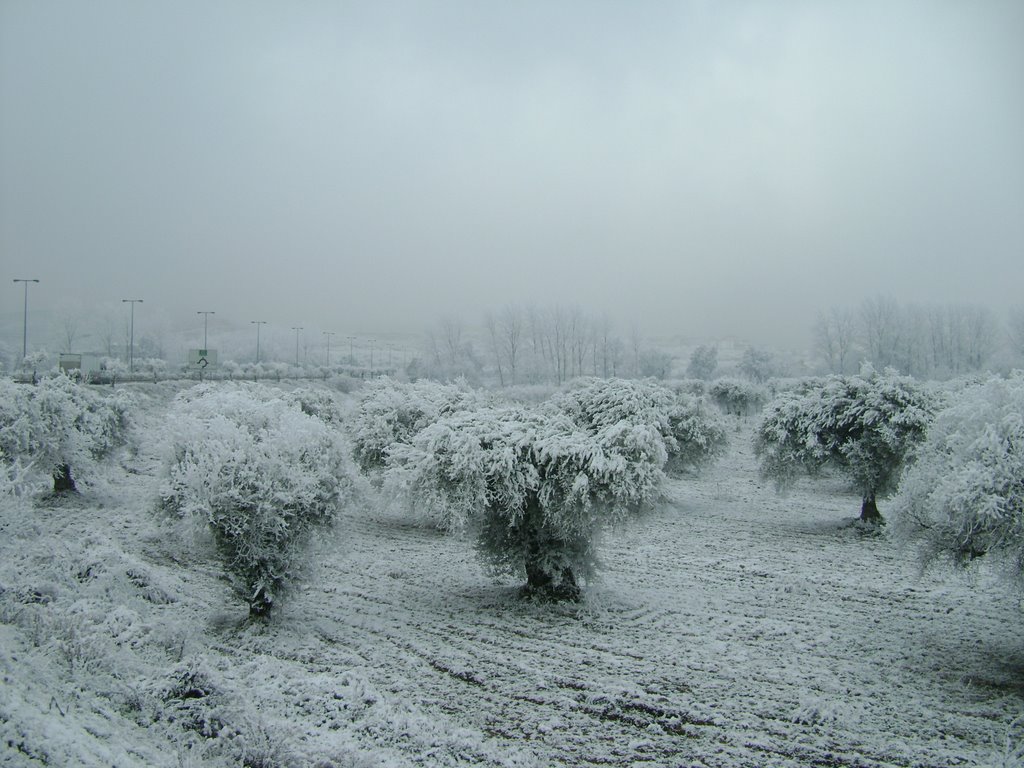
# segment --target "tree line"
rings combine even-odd
[[[818,314],[813,327],[813,351],[817,362],[828,373],[844,374],[857,371],[863,362],[869,361],[878,369],[893,368],[904,374],[924,379],[945,379],[1004,365],[1024,358],[1024,308],[1010,313],[1009,323],[1004,323],[991,308],[977,305],[946,304],[928,305],[902,304],[890,297],[879,296],[864,300],[857,308],[836,307]]]
[[[608,314],[591,314],[576,306],[554,305],[546,306],[510,304],[484,313],[481,338],[475,339],[460,316],[446,315],[426,332],[424,357],[410,374],[445,380],[462,376],[471,381],[478,381],[486,368],[492,370],[499,386],[526,384],[560,384],[580,376],[665,378],[670,374],[673,357],[647,345],[635,326],[625,338],[616,333]],[[482,341],[482,348],[477,348],[477,341]]]

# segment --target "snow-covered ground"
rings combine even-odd
[[[159,464],[156,435],[170,392],[146,395],[139,449],[111,465],[107,483],[79,498],[2,503],[0,546],[0,765],[108,766],[305,765],[317,766],[466,765],[519,766],[1016,766],[1024,730],[1024,654],[1018,598],[984,572],[970,578],[944,572],[920,574],[911,553],[851,525],[860,501],[837,479],[804,480],[784,497],[758,478],[750,444],[751,422],[738,425],[729,454],[702,476],[672,481],[672,503],[605,537],[603,578],[579,605],[545,605],[520,601],[516,584],[487,576],[468,542],[409,524],[384,507],[347,510],[334,540],[321,542],[316,564],[269,624],[249,624],[204,536],[158,520],[154,512]]]

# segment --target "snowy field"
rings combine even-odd
[[[1017,766],[1024,727],[1024,655],[1018,599],[983,571],[970,578],[943,572],[920,574],[912,554],[851,525],[861,500],[836,479],[805,480],[783,497],[758,477],[750,443],[753,421],[737,425],[728,455],[700,477],[672,481],[672,503],[605,537],[603,577],[580,604],[548,605],[520,601],[517,584],[487,576],[469,542],[411,525],[386,508],[347,510],[334,540],[321,543],[317,565],[269,623],[253,625],[223,580],[219,563],[203,537],[158,521],[153,510],[159,471],[156,435],[171,393],[138,389],[145,408],[136,449],[112,464],[102,486],[77,498],[3,502],[0,571],[0,764],[16,766],[403,766]]]

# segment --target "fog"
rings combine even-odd
[[[512,302],[575,305],[612,317],[619,328],[794,346],[806,344],[816,311],[882,293],[906,302],[966,302],[1002,310],[1020,304],[1024,273],[1024,4],[1017,2],[563,2],[489,3],[465,2],[38,2],[0,1],[0,247],[5,281],[1,308],[20,348],[21,278],[39,278],[29,297],[37,312],[127,312],[120,299],[143,298],[138,322],[196,323],[196,310],[215,310],[218,321],[334,329],[341,334],[414,333],[453,312],[475,323],[485,310]]]

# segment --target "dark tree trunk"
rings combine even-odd
[[[883,519],[877,507],[876,500],[874,492],[869,492],[863,496],[860,520],[865,523],[876,525],[883,523]]]
[[[55,493],[62,493],[69,492],[73,493],[77,492],[77,488],[71,473],[70,465],[66,464],[62,464],[54,471],[53,476],[54,485],[53,486]]]
[[[557,583],[554,576],[541,568],[538,564],[528,562],[526,566],[527,576],[527,584],[524,591],[528,596],[555,601],[578,601],[581,596],[581,590],[570,567],[561,568],[560,578]]]
[[[580,599],[581,591],[571,567],[565,565],[555,574],[543,567],[544,555],[564,543],[553,538],[543,529],[543,514],[539,502],[535,497],[531,497],[528,502],[523,524],[526,529],[524,533],[527,539],[527,550],[525,560],[525,568],[527,575],[527,584],[524,590],[524,594],[544,600],[559,601],[575,601]]]
[[[271,594],[267,591],[265,587],[261,587],[249,600],[249,616],[253,619],[264,619],[269,618],[273,604],[273,599]]]

